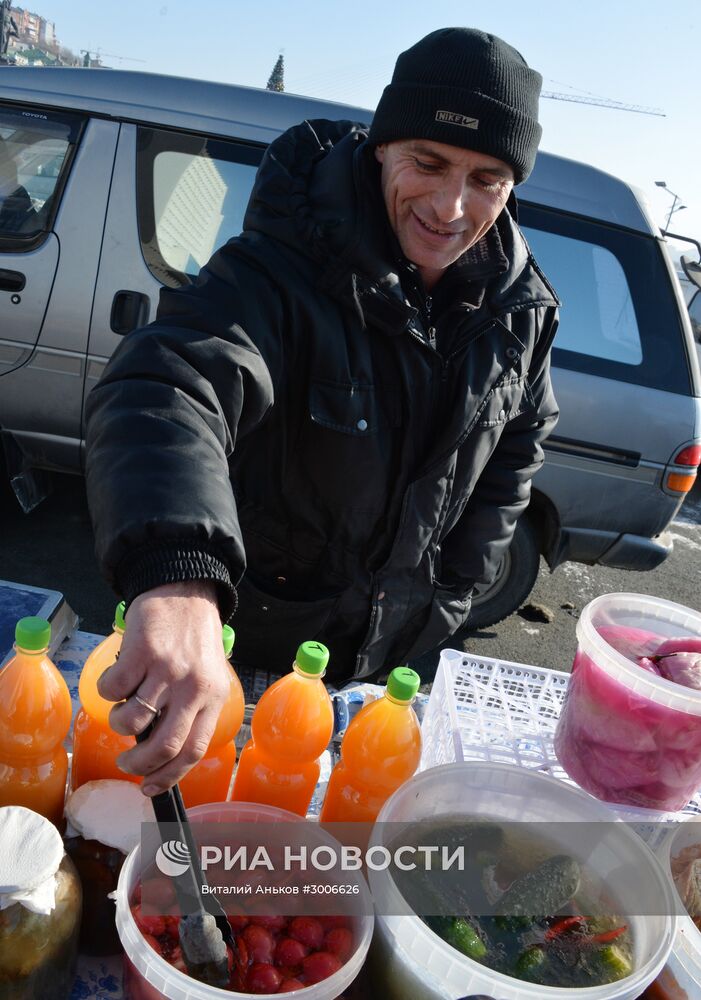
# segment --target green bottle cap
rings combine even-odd
[[[124,631],[125,627],[125,602],[121,601],[117,606],[115,610],[114,628]]]
[[[329,658],[329,650],[322,643],[315,641],[307,641],[302,643],[298,649],[295,660],[298,667],[305,673],[312,675],[321,675],[326,668]]]
[[[222,637],[225,655],[228,659],[232,652],[235,640],[235,631],[230,625],[224,625],[222,629]]]
[[[17,622],[15,633],[15,640],[18,647],[30,651],[39,651],[48,647],[51,636],[51,625],[46,619],[36,616],[29,616],[21,619]]]
[[[387,691],[390,696],[398,701],[409,702],[413,700],[419,689],[421,681],[419,675],[412,669],[406,666],[401,666],[393,669],[388,678],[387,685]]]

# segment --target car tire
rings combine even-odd
[[[511,545],[501,561],[497,575],[490,586],[476,589],[473,593],[470,616],[463,632],[472,632],[498,623],[518,609],[533,589],[540,568],[540,550],[538,534],[529,516],[523,515],[518,522]]]

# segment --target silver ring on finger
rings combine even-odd
[[[137,694],[132,695],[136,701],[143,707],[150,711],[153,715],[158,715],[159,710]]]

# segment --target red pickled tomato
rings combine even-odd
[[[166,932],[169,937],[175,940],[179,940],[179,928],[181,917],[179,916],[166,916],[164,919],[166,923]]]
[[[282,976],[278,970],[273,966],[267,963],[257,962],[252,965],[248,971],[246,978],[246,989],[253,994],[259,994],[276,993],[282,981]]]
[[[270,931],[263,927],[253,924],[249,924],[243,931],[241,936],[247,947],[250,961],[253,963],[272,963],[273,959],[274,945],[274,940]]]
[[[336,955],[342,962],[346,962],[350,956],[353,950],[353,938],[351,932],[346,928],[337,927],[331,930],[327,933],[324,941],[324,949]]]
[[[131,907],[132,914],[142,934],[149,934],[157,937],[166,933],[167,929],[167,925],[166,918],[162,916],[145,916],[142,912],[140,903]]]
[[[286,927],[288,922],[288,917],[278,915],[272,916],[262,916],[254,916],[250,917],[250,923],[256,925],[264,927],[274,933],[280,931]]]
[[[187,975],[188,974],[188,970],[184,960],[180,946],[176,946],[173,950],[169,959],[169,963],[177,970]]]
[[[304,984],[299,980],[295,978],[291,978],[283,981],[278,989],[278,994],[287,993],[295,991],[304,988]]]
[[[142,890],[140,881],[135,887],[132,892],[131,905],[139,904],[141,901],[141,896]]]
[[[173,915],[179,913],[175,891],[172,883],[167,881],[161,876],[145,880],[140,889],[140,896],[145,898],[148,907],[158,914]]]
[[[250,922],[250,917],[243,915],[239,915],[229,914],[227,919],[234,933],[241,932]]]
[[[293,919],[288,928],[289,936],[302,943],[307,946],[310,950],[316,950],[322,947],[324,936],[324,930],[320,922],[315,917],[299,916]]]
[[[160,943],[157,938],[152,935],[147,933],[143,933],[143,938],[150,947],[159,955],[163,955],[163,950]]]
[[[331,976],[342,967],[342,963],[337,956],[327,951],[318,951],[307,956],[302,963],[302,976],[306,984],[313,984],[321,981]]]
[[[309,953],[309,948],[300,941],[290,937],[286,937],[278,940],[275,950],[274,957],[275,964],[279,967],[281,966],[293,968],[300,965],[302,961]]]
[[[349,926],[349,921],[347,917],[343,916],[332,916],[328,915],[326,916],[320,916],[317,918],[323,927],[324,931],[328,931],[339,927],[346,928]]]

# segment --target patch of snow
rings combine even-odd
[[[701,551],[701,542],[682,534],[671,532],[670,536],[674,542],[687,546],[697,551]]]

